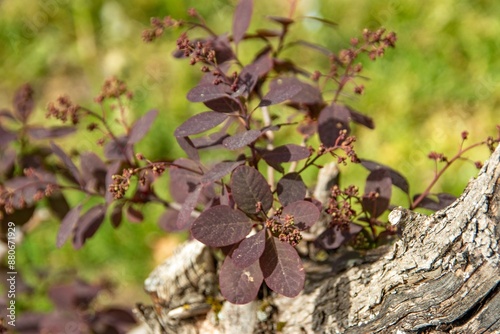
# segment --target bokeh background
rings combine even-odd
[[[458,148],[461,131],[468,130],[471,143],[495,134],[495,124],[499,124],[500,86],[500,2],[492,0],[379,1],[359,0],[298,0],[294,16],[319,16],[339,23],[334,28],[309,20],[300,20],[293,27],[292,38],[311,39],[334,50],[349,46],[350,37],[360,36],[362,29],[383,27],[398,33],[397,47],[375,62],[363,58],[366,91],[363,96],[345,98],[344,102],[375,119],[376,130],[355,128],[358,156],[379,161],[398,170],[409,179],[413,194],[423,190],[433,176],[434,164],[426,156],[432,150],[452,156]],[[141,31],[148,27],[151,16],[186,18],[188,9],[194,6],[216,32],[231,31],[232,12],[237,1],[178,1],[138,0],[134,1],[82,0],[20,0],[0,2],[0,108],[10,108],[13,93],[22,83],[31,82],[36,92],[37,110],[33,121],[44,124],[45,105],[61,95],[68,95],[77,103],[90,107],[104,80],[113,75],[127,82],[135,97],[130,106],[130,117],[135,118],[154,108],[161,112],[151,132],[139,145],[139,150],[152,159],[170,159],[184,156],[173,138],[174,128],[195,112],[204,110],[203,106],[186,103],[185,95],[201,75],[186,62],[173,59],[172,54],[179,31],[168,32],[156,43],[146,44],[141,41]],[[59,223],[49,215],[40,213],[17,249],[17,269],[34,289],[30,295],[18,298],[19,311],[51,311],[52,305],[46,297],[47,289],[52,283],[80,277],[93,282],[105,278],[115,283],[115,295],[103,295],[97,302],[104,305],[110,303],[133,306],[134,302],[149,300],[142,291],[142,283],[157,263],[163,261],[183,236],[168,235],[155,224],[160,210],[146,207],[146,222],[139,224],[125,223],[116,231],[107,222],[82,250],[76,251],[68,245],[56,250],[55,239]],[[477,171],[472,164],[464,162],[453,166],[435,187],[434,192],[444,191],[459,195]],[[265,15],[288,16],[291,2],[287,0],[255,1],[254,19],[249,30],[270,26]],[[310,50],[292,49],[286,54],[291,58],[296,56],[312,70],[325,64],[324,56]],[[100,153],[93,137],[82,131],[64,144]],[[343,171],[342,182],[362,184],[367,174],[360,166]],[[259,45],[250,44],[241,48],[239,57],[248,62]],[[489,150],[481,148],[468,155],[474,160],[487,160]],[[402,195],[396,190],[396,204],[405,204]],[[80,199],[76,196],[70,198],[74,206]]]

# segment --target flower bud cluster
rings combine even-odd
[[[277,236],[280,241],[289,243],[291,246],[295,246],[302,240],[302,236],[299,229],[295,225],[293,216],[289,215],[285,215],[284,217],[278,212],[276,215],[266,221],[266,227],[270,229],[273,235]]]
[[[80,119],[79,110],[81,109],[79,105],[72,103],[70,99],[66,96],[61,96],[54,102],[50,102],[47,107],[46,117],[49,118],[53,117],[60,120],[64,123],[69,120],[75,125],[79,123]]]

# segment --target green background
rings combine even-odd
[[[320,16],[338,23],[335,28],[302,19],[292,28],[291,39],[304,39],[337,50],[348,46],[351,37],[360,36],[362,29],[384,27],[398,34],[397,46],[376,62],[363,59],[366,90],[363,96],[345,96],[342,101],[375,119],[376,129],[353,128],[358,140],[356,146],[359,157],[382,162],[398,170],[410,180],[412,194],[424,190],[433,174],[435,164],[426,157],[431,150],[453,156],[460,143],[460,133],[464,130],[470,131],[470,143],[495,134],[495,124],[500,123],[497,110],[500,102],[500,19],[500,2],[463,0],[407,1],[298,1],[293,17]],[[236,1],[75,1],[64,0],[30,1],[0,1],[0,108],[10,108],[13,92],[23,83],[30,82],[36,90],[37,109],[32,123],[45,124],[45,105],[61,95],[69,95],[76,103],[93,108],[93,100],[105,79],[114,75],[127,82],[135,97],[129,108],[130,118],[136,118],[153,108],[161,111],[152,131],[138,146],[138,150],[153,160],[184,156],[173,138],[174,128],[195,112],[206,110],[201,104],[188,104],[184,96],[202,74],[185,62],[171,57],[179,31],[169,31],[158,41],[148,44],[141,42],[141,31],[148,27],[150,17],[171,15],[175,18],[186,18],[187,9],[194,6],[216,32],[230,31],[232,14]],[[103,296],[98,302],[104,304],[112,302],[130,306],[135,302],[148,300],[141,287],[143,281],[158,262],[165,257],[180,237],[167,235],[156,226],[159,209],[149,205],[145,210],[147,221],[141,225],[126,223],[115,231],[107,222],[81,251],[74,251],[68,244],[59,250],[55,246],[58,223],[42,212],[17,250],[19,270],[36,289],[34,297],[27,297],[19,303],[22,310],[48,311],[52,307],[45,297],[47,287],[52,283],[78,276],[93,281],[106,278],[117,284],[116,295]],[[477,171],[472,164],[465,162],[452,167],[434,189],[459,195]],[[254,19],[249,30],[271,27],[264,15],[288,16],[292,1],[256,1]],[[309,70],[323,68],[327,61],[317,52],[295,48],[286,52],[287,57],[295,58]],[[66,145],[101,153],[95,142],[96,138],[82,131],[78,136],[65,141]],[[367,174],[361,167],[343,170],[343,184],[356,183],[361,187]],[[249,62],[260,44],[248,43],[241,46],[238,57]],[[474,160],[484,161],[488,156],[488,149],[480,148],[468,155]],[[401,193],[396,190],[396,204],[405,204]],[[80,197],[71,195],[72,205],[76,204]],[[271,108],[273,113],[281,113],[281,106]]]

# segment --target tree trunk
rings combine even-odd
[[[397,207],[389,216],[389,222],[402,230],[402,237],[393,244],[362,254],[354,252],[337,253],[326,263],[319,264],[306,262],[307,277],[304,291],[294,299],[273,295],[269,298],[241,306],[224,303],[219,313],[217,303],[206,298],[217,289],[214,258],[208,248],[194,241],[189,242],[177,254],[155,270],[146,282],[146,290],[153,298],[153,306],[138,305],[136,313],[156,333],[273,333],[280,330],[284,333],[500,333],[500,270],[499,266],[500,210],[500,146],[493,154],[476,179],[471,181],[461,197],[447,208],[427,216]]]

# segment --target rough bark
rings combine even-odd
[[[499,250],[500,228],[500,148],[497,148],[476,179],[471,181],[460,198],[450,206],[429,216],[397,208],[389,216],[390,223],[398,226],[402,232],[401,238],[393,244],[366,253],[346,252],[336,253],[326,264],[304,263],[308,274],[304,292],[294,299],[277,296],[241,306],[223,303],[221,311],[216,314],[217,304],[206,300],[216,288],[214,259],[208,249],[200,245],[192,246],[198,253],[180,251],[177,255],[152,273],[146,284],[146,289],[153,297],[153,306],[139,306],[136,313],[157,333],[234,333],[275,332],[282,327],[282,333],[500,333],[500,259]],[[174,264],[177,260],[186,265]],[[173,275],[173,269],[180,270]]]

